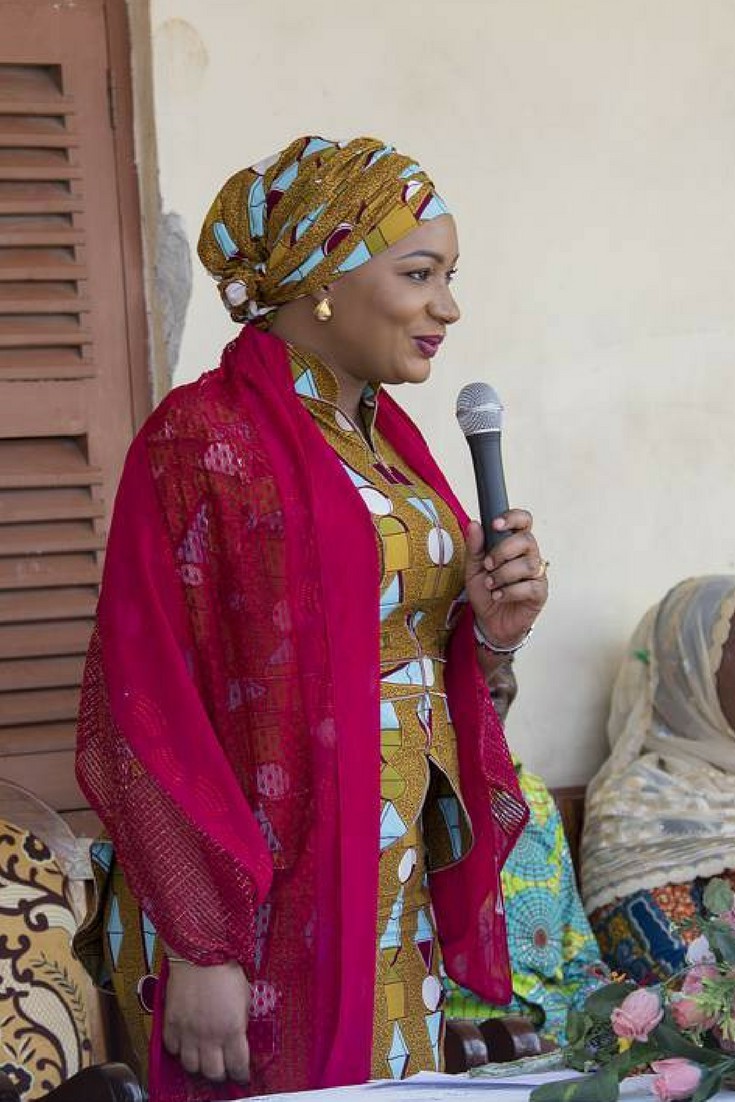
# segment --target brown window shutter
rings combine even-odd
[[[74,779],[73,761],[78,690],[95,611],[105,534],[123,455],[134,429],[117,173],[107,100],[107,50],[104,2],[92,0],[67,8],[29,0],[2,4],[10,41],[0,44],[0,776],[23,785],[81,824],[86,803]],[[30,50],[37,60],[21,60]]]

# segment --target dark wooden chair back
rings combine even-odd
[[[558,787],[551,790],[560,813],[577,878],[578,884],[580,879],[580,846],[584,820],[586,787],[583,785]]]

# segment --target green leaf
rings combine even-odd
[[[735,959],[735,931],[726,923],[717,919],[712,919],[706,923],[706,936],[713,951],[726,963],[732,963]]]
[[[692,1102],[704,1102],[717,1093],[721,1086],[724,1072],[723,1069],[712,1068],[706,1071],[703,1076],[697,1089],[692,1098]]]
[[[677,1030],[661,1023],[654,1031],[651,1036],[659,1048],[662,1058],[671,1057],[683,1057],[696,1063],[715,1068],[727,1064],[728,1060],[725,1053],[712,1050],[695,1044],[689,1040]]]
[[[613,1009],[619,1006],[628,995],[637,989],[635,984],[627,982],[625,983],[610,983],[593,992],[585,1001],[585,1011],[594,1017],[605,1020],[609,1020]]]
[[[732,909],[735,898],[735,894],[728,882],[720,878],[714,878],[708,882],[703,894],[703,904],[710,913],[717,915]]]
[[[581,1011],[572,1009],[568,1011],[566,1025],[566,1032],[569,1045],[573,1045],[584,1039],[589,1029],[593,1024],[592,1019],[589,1015]]]
[[[530,1102],[617,1102],[619,1095],[619,1081],[613,1068],[606,1067],[592,1075],[564,1081],[560,1080],[534,1088],[529,1097]]]
[[[662,1054],[659,1046],[654,1043],[635,1041],[630,1048],[612,1058],[607,1065],[614,1069],[619,1079],[623,1078],[639,1067],[650,1064],[652,1060],[661,1058]]]

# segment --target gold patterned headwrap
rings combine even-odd
[[[199,259],[216,279],[225,304],[235,321],[256,321],[283,303],[310,294],[364,263],[428,220],[449,212],[430,179],[410,157],[404,156],[380,140],[365,137],[337,143],[318,137],[300,137],[279,154],[233,175],[220,190],[204,221],[198,244]]]

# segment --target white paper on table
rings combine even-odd
[[[468,1091],[475,1088],[486,1093],[491,1087],[499,1087],[505,1091],[510,1088],[526,1088],[527,1091],[540,1084],[579,1077],[580,1073],[570,1069],[562,1069],[550,1071],[533,1073],[528,1072],[515,1075],[486,1077],[423,1071],[402,1080],[375,1080],[365,1085],[367,1089],[387,1090],[392,1087],[398,1089],[425,1088],[435,1086],[443,1089]]]
[[[365,1084],[313,1091],[262,1096],[262,1102],[367,1102],[459,1102],[485,1102],[495,1092],[498,1102],[528,1102],[531,1089],[540,1084],[578,1077],[579,1073],[565,1069],[504,1077],[499,1079],[422,1072],[403,1080],[376,1080]],[[654,1102],[651,1089],[652,1075],[644,1075],[625,1080],[621,1084],[621,1102]],[[713,1097],[712,1102],[735,1102],[735,1091],[722,1091]],[[257,1102],[252,1098],[243,1102]]]
[[[578,1073],[566,1069],[560,1072],[530,1073],[513,1077],[485,1078],[427,1072],[422,1072],[402,1080],[374,1080],[364,1084],[318,1091],[264,1096],[262,1102],[337,1102],[341,1099],[345,1102],[460,1102],[460,1093],[463,1102],[485,1102],[493,1092],[501,1102],[528,1102],[530,1091],[538,1084],[555,1080],[575,1077]]]

